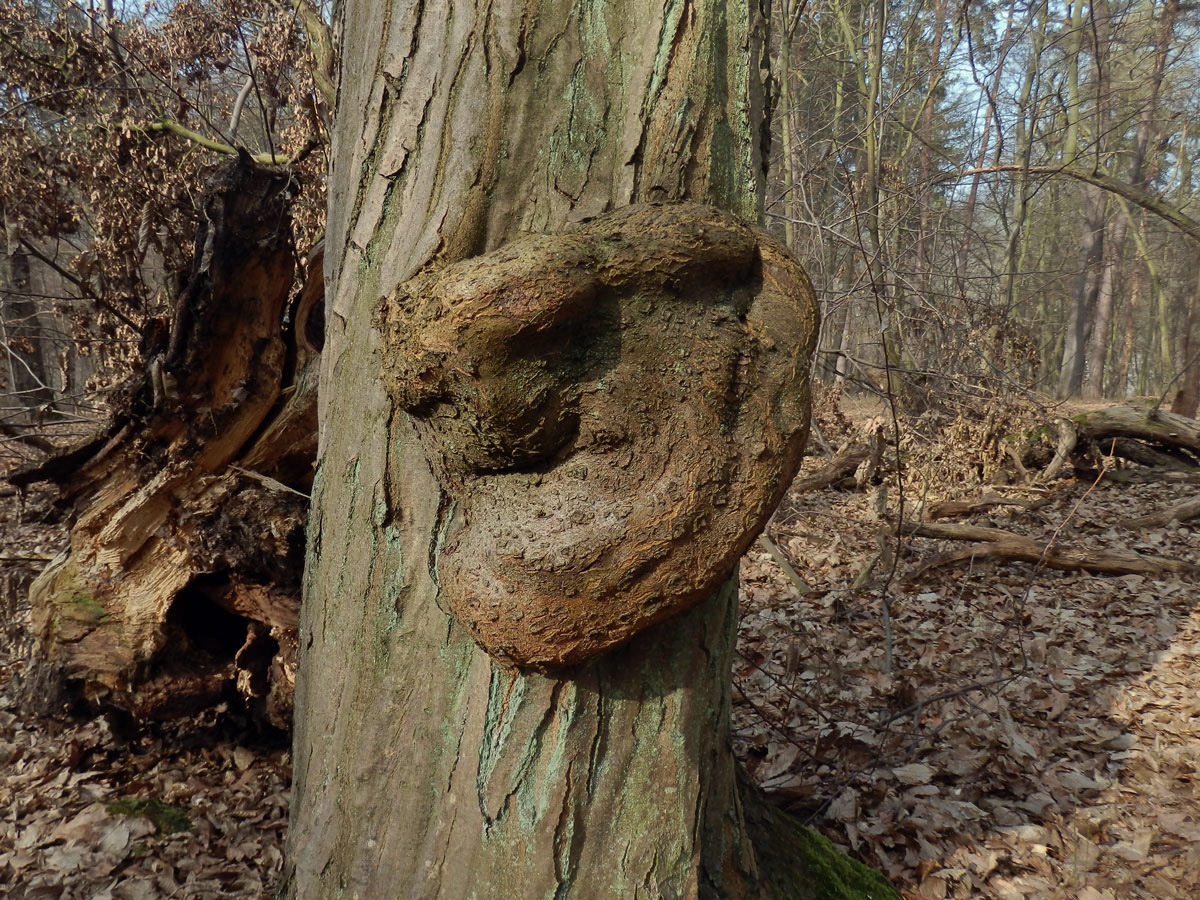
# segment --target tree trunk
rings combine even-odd
[[[686,611],[585,665],[554,675],[502,667],[479,648],[444,605],[458,603],[438,587],[472,496],[454,494],[460,458],[448,451],[435,475],[429,452],[438,409],[446,409],[439,426],[473,437],[470,405],[453,418],[446,401],[420,400],[420,371],[402,389],[418,418],[397,410],[384,387],[380,366],[444,365],[436,375],[470,391],[503,362],[486,356],[449,363],[437,342],[413,345],[427,358],[392,354],[410,302],[414,324],[439,321],[419,304],[450,302],[436,288],[473,303],[472,291],[496,290],[495,320],[445,318],[447,342],[494,320],[520,327],[519,307],[548,283],[585,281],[607,264],[584,236],[579,260],[502,291],[486,269],[499,259],[519,268],[543,245],[536,240],[464,269],[444,266],[498,248],[523,231],[552,232],[634,202],[693,199],[757,220],[761,183],[763,20],[758,5],[614,1],[606,4],[453,0],[407,5],[352,1],[345,5],[343,59],[355,61],[341,76],[330,188],[329,311],[320,403],[320,447],[305,584],[295,740],[295,783],[285,893],[292,898],[643,897],[772,897],[775,878],[794,896],[813,896],[818,865],[798,850],[786,873],[753,849],[728,745],[730,657],[737,618],[734,581]],[[557,426],[561,417],[532,389],[528,405]],[[645,237],[633,226],[603,246],[635,247]],[[887,887],[858,872],[850,880],[890,896]],[[541,454],[530,463],[557,479],[558,467]],[[593,300],[600,313],[618,298],[603,289]],[[438,281],[440,271],[463,275],[457,288]],[[536,361],[528,371],[538,384],[545,370]],[[397,298],[381,315],[380,297]]]
[[[1085,229],[1083,239],[1083,268],[1078,277],[1076,294],[1068,315],[1059,382],[1059,397],[1078,396],[1083,383],[1085,354],[1090,332],[1091,318],[1095,309],[1100,288],[1100,278],[1104,255],[1104,214],[1106,199],[1101,189],[1089,184],[1085,189]]]
[[[5,389],[0,394],[9,395],[8,405],[33,410],[41,407],[45,412],[53,408],[54,394],[48,380],[41,343],[44,339],[35,301],[31,291],[30,265],[29,256],[20,244],[19,233],[11,223],[4,222],[5,249],[0,264],[0,354],[4,356]],[[23,419],[11,410],[0,411],[0,424],[6,424]]]
[[[1110,327],[1116,300],[1116,286],[1123,257],[1124,242],[1129,224],[1129,214],[1126,208],[1120,210],[1111,224],[1105,242],[1106,260],[1096,307],[1095,322],[1088,346],[1086,373],[1082,388],[1083,397],[1097,399],[1103,396],[1105,366],[1109,351]],[[1143,99],[1128,171],[1128,183],[1136,188],[1144,189],[1146,185],[1145,165],[1148,151],[1155,137],[1159,98],[1178,8],[1178,0],[1167,0],[1163,8],[1155,43],[1154,59],[1147,96]]]
[[[796,192],[801,189],[794,145],[793,109],[794,97],[791,64],[793,53],[793,39],[798,22],[806,4],[801,1],[799,10],[794,10],[789,0],[780,0],[777,19],[780,42],[778,74],[778,116],[780,123],[781,147],[781,165],[784,189],[782,206],[784,243],[790,252],[797,250],[795,227],[799,205],[796,200]]]
[[[1126,397],[1130,395],[1130,372],[1133,356],[1133,351],[1136,340],[1137,313],[1141,304],[1141,296],[1146,280],[1146,271],[1144,265],[1136,265],[1132,273],[1129,298],[1124,309],[1120,331],[1122,336],[1120,351],[1114,376],[1115,396]]]
[[[1192,290],[1187,313],[1183,320],[1177,379],[1180,385],[1172,400],[1171,411],[1176,414],[1194,419],[1200,410],[1200,338],[1196,335],[1200,324],[1200,283],[1196,283]]]
[[[1099,275],[1099,283],[1086,352],[1085,372],[1080,391],[1085,399],[1098,399],[1103,396],[1104,378],[1111,341],[1112,321],[1116,304],[1118,277],[1124,251],[1124,245],[1127,229],[1127,219],[1123,213],[1118,212],[1113,222],[1106,227],[1104,257]]]
[[[1068,311],[1059,370],[1058,395],[1065,398],[1077,395],[1082,385],[1086,344],[1091,313],[1095,305],[1098,288],[1097,270],[1103,256],[1104,217],[1105,199],[1101,191],[1089,184],[1085,189],[1085,223],[1081,243],[1081,266],[1074,298]],[[1085,19],[1089,14],[1087,0],[1077,0],[1069,5],[1070,36],[1067,57],[1067,127],[1064,138],[1062,158],[1064,166],[1072,164],[1078,155],[1081,111],[1083,102],[1079,73],[1084,43]]]

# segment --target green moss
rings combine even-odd
[[[804,826],[785,813],[767,805],[755,797],[747,797],[747,819],[763,877],[771,887],[771,894],[780,900],[900,900],[899,893],[883,874],[860,863],[838,850],[827,838]]]
[[[182,807],[167,804],[157,798],[129,797],[107,803],[106,808],[111,814],[131,816],[143,816],[151,821],[159,834],[167,835],[191,830],[191,825],[187,810]]]
[[[1057,430],[1050,424],[1043,424],[1031,428],[1026,431],[1024,435],[1025,443],[1037,443],[1043,440],[1050,442],[1056,442],[1058,438]]]
[[[68,596],[67,602],[74,609],[76,617],[92,623],[102,623],[110,617],[103,605],[92,596],[76,590]]]

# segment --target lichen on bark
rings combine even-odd
[[[583,662],[710,595],[725,579],[775,507],[799,464],[808,428],[808,363],[816,333],[816,303],[805,272],[772,238],[725,212],[698,203],[635,204],[562,233],[521,237],[486,255],[423,273],[399,286],[380,306],[385,384],[394,402],[414,417],[432,468],[454,503],[436,562],[441,591],[452,612],[491,655],[509,663],[543,668]]]

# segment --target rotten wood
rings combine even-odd
[[[856,444],[842,447],[833,458],[814,472],[801,476],[794,481],[790,490],[795,493],[806,493],[831,487],[854,486],[854,474],[861,464],[868,458],[869,452],[868,447]]]
[[[1058,419],[1052,428],[1057,437],[1053,457],[1037,479],[1043,482],[1056,478],[1069,463],[1080,477],[1093,478],[1101,471],[1113,468],[1102,464],[1102,457],[1114,457],[1132,463],[1150,472],[1172,471],[1191,475],[1200,474],[1200,421],[1158,409],[1145,409],[1127,406],[1100,408],[1081,412],[1068,419]],[[1043,466],[1045,447],[1035,440],[1014,457],[1023,473],[1026,465]],[[1123,479],[1122,474],[1105,471],[1105,477]]]
[[[1079,435],[1080,442],[1088,441],[1102,453],[1122,455],[1136,462],[1142,461],[1130,454],[1131,440],[1140,442],[1152,450],[1166,454],[1194,468],[1200,465],[1200,421],[1161,410],[1147,410],[1130,407],[1111,407],[1093,410],[1075,415],[1071,420]]]
[[[1041,475],[1040,480],[1046,482],[1050,481],[1058,475],[1068,460],[1078,441],[1078,434],[1074,426],[1069,420],[1060,419],[1056,424],[1059,437],[1053,458]]]
[[[857,468],[854,474],[855,484],[860,491],[871,485],[877,484],[879,471],[882,463],[883,453],[885,444],[882,424],[876,424],[872,430],[868,442],[868,453],[866,458]]]

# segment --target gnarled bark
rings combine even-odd
[[[394,401],[413,416],[429,462],[453,503],[436,561],[440,592],[457,619],[493,657],[521,665],[551,667],[583,662],[708,596],[720,586],[774,509],[799,465],[809,424],[808,365],[816,334],[815,300],[805,272],[772,238],[711,207],[688,203],[632,205],[559,235],[532,236],[402,285],[382,307],[385,382]]]

